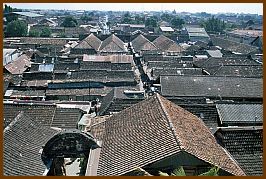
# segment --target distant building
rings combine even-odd
[[[25,20],[27,23],[32,24],[36,23],[37,22],[44,17],[43,16],[43,15],[38,14],[31,12],[12,12],[7,15],[8,16],[16,16],[19,18],[17,19]]]
[[[160,31],[163,33],[173,33],[174,31],[175,30],[171,27],[160,26]]]
[[[190,27],[188,26],[184,28],[181,33],[187,35],[188,40],[194,42],[198,41],[209,42],[210,38],[208,34],[207,33],[204,28],[194,27]]]

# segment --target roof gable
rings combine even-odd
[[[110,117],[105,123],[105,129],[97,174],[100,175],[122,175],[132,170],[137,166],[142,167],[177,153],[181,151],[185,151],[208,163],[219,166],[222,169],[235,175],[245,175],[244,173],[234,160],[230,158],[230,157],[221,146],[219,146],[214,137],[209,130],[199,118],[157,94],[148,99],[134,105]]]
[[[156,38],[153,42],[155,46],[156,46],[160,49],[164,51],[172,51],[179,52],[183,51],[183,48],[179,45],[177,44],[172,40],[163,35],[160,35],[160,36]]]
[[[126,51],[124,44],[124,42],[118,38],[118,37],[113,34],[111,35],[103,41],[100,47],[100,51],[109,52],[120,51],[118,52],[122,51],[122,52]]]
[[[218,167],[226,171],[235,175],[246,175],[243,171],[237,164],[234,160],[230,158],[229,154],[217,143],[215,138],[211,132],[201,119],[191,113],[160,96],[158,96],[166,113],[170,122],[172,124],[175,131],[175,135],[179,142],[180,148],[185,151],[193,155],[202,160]]]
[[[135,51],[141,51],[154,50],[158,50],[156,46],[141,34],[139,35],[132,41],[132,45],[133,45]]]
[[[98,50],[102,42],[99,38],[98,38],[92,33],[84,39],[76,46],[74,47],[77,49],[93,49]]]

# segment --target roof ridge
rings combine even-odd
[[[114,39],[116,39],[122,41],[124,43],[122,40],[113,34],[112,35],[112,42],[114,42],[120,49],[124,50],[124,48],[122,48],[119,44],[118,45]],[[123,47],[124,47],[124,46],[123,45]]]
[[[14,125],[23,115],[24,114],[25,116],[24,111],[20,111],[16,117],[15,117],[13,121],[12,119],[12,121],[9,125],[5,127],[4,132],[3,130],[4,133],[10,129],[10,127]]]
[[[165,107],[164,106],[163,101],[162,103],[161,96],[157,93],[155,94],[158,101],[165,115],[168,120],[168,124],[170,129],[171,130],[174,137],[181,150],[185,149],[184,148],[180,139],[176,134],[176,131],[174,127],[173,126],[172,120]]]

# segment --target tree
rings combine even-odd
[[[50,37],[51,35],[51,30],[47,27],[46,27],[42,29],[40,35],[42,37]]]
[[[159,171],[159,175],[162,176],[186,176],[186,174],[182,166],[176,169],[169,175],[167,174],[169,173],[166,173]],[[197,175],[200,176],[218,176],[219,168],[215,166],[213,167],[208,171],[204,173]]]
[[[177,17],[172,18],[171,22],[172,26],[175,26],[173,27],[177,28],[181,29],[183,24],[185,24],[184,20],[176,16]]]
[[[29,32],[29,37],[39,37],[40,36],[40,32],[37,30],[31,29]]]
[[[12,7],[7,5],[8,4],[5,4],[4,9],[4,13],[8,13],[13,12],[13,8]]]
[[[157,27],[157,17],[153,16],[153,17],[148,18],[145,23],[145,26],[148,27]]]
[[[135,22],[134,20],[135,24],[144,24],[145,20],[144,16],[136,15],[135,18]]]
[[[159,175],[162,176],[186,176],[186,174],[182,166],[181,166],[176,169],[172,171],[170,175],[167,173],[159,171]],[[198,175],[199,176],[218,176],[219,168],[215,166],[214,165],[211,169],[206,172],[203,173]],[[137,167],[134,171],[139,173],[139,175],[152,176],[152,175],[143,169],[139,167]]]
[[[69,16],[65,17],[65,18],[62,24],[61,25],[61,26],[66,27],[77,27],[78,25],[78,23],[76,19],[72,16]]]
[[[80,19],[85,22],[92,21],[92,17],[88,16],[90,15],[84,14],[83,14]]]
[[[173,16],[167,13],[163,13],[161,16],[161,20],[168,22],[170,22],[173,17]]]
[[[128,24],[132,23],[132,21],[131,16],[129,12],[127,12],[123,15],[122,19],[122,23],[124,23]]]
[[[5,36],[8,37],[22,37],[27,35],[27,29],[28,29],[27,25],[24,21],[16,20],[11,22],[7,25],[6,30]]]
[[[213,15],[212,17],[207,20],[208,21],[203,22],[202,26],[204,27],[207,32],[222,32],[224,31],[226,27],[226,23],[217,18],[213,18],[215,17]]]

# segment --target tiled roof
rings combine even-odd
[[[165,52],[173,51],[174,52],[181,52],[185,50],[182,47],[172,40],[168,38],[163,35],[161,35],[153,41],[153,43],[156,47]]]
[[[193,64],[189,63],[183,63],[175,61],[149,61],[148,64],[148,68],[166,68],[164,69],[169,68],[192,68],[193,66]]]
[[[206,50],[206,51],[211,57],[220,58],[223,56],[223,55],[220,50]]]
[[[157,51],[158,49],[155,45],[146,38],[141,34],[139,35],[133,40],[132,41],[132,45],[134,49],[136,52],[145,51]]]
[[[263,123],[263,116],[262,105],[260,104],[216,104],[220,120],[222,125],[242,125],[246,124],[251,125],[258,125]]]
[[[177,76],[173,75],[165,76],[164,75],[160,77],[161,87],[161,92],[163,96],[185,96],[190,97],[188,96],[207,97],[214,97],[218,98],[223,97],[248,98],[262,98],[262,92],[263,82],[261,78],[251,78],[229,77],[202,76]]]
[[[181,62],[181,57],[175,56],[169,56],[157,55],[159,54],[155,55],[150,55],[144,54],[143,57],[145,62],[154,61],[172,61]]]
[[[99,51],[102,52],[127,52],[127,49],[126,49],[123,41],[118,38],[118,37],[113,34],[111,35],[104,40],[99,48]]]
[[[89,55],[85,54],[84,53],[83,58],[84,63],[85,61],[98,62],[103,62],[120,63],[129,63],[134,64],[133,57],[133,55],[109,55],[105,56],[99,55]]]
[[[103,135],[102,146],[98,168],[97,175],[122,175],[132,170],[137,166],[142,167],[178,153],[184,151],[195,157],[208,163],[216,166],[234,175],[246,175],[237,164],[216,141],[216,140],[209,130],[199,118],[180,107],[174,104],[157,94],[152,97],[124,110],[119,113],[112,116],[104,122],[105,126],[105,130]]]
[[[33,12],[10,12],[13,14],[21,15],[22,16],[26,16],[31,18],[40,17],[44,16]]]
[[[127,81],[134,82],[135,80],[135,76],[133,71],[125,70],[108,71],[106,70],[83,70],[81,71],[73,71],[69,77],[66,75],[65,74],[65,78],[57,78],[59,77],[55,75],[55,79],[61,80],[72,81],[72,82],[77,81],[86,81],[90,80],[93,81],[106,82],[113,81],[111,82],[122,81]]]
[[[10,176],[41,176],[46,168],[41,159],[41,155],[39,152],[46,143],[51,137],[57,133],[56,131],[44,126],[40,124],[29,116],[22,112],[20,112],[9,126],[5,128],[3,136],[4,141],[3,152],[3,174]]]
[[[53,117],[56,107],[55,105],[35,105],[37,104],[32,105],[28,104],[29,105],[23,104],[4,104],[4,119],[8,119],[12,120],[17,116],[20,111],[24,111],[25,113],[26,114],[39,123],[40,123],[44,126],[50,126],[50,125],[52,121]]]
[[[216,105],[204,104],[180,104],[174,103],[176,104],[188,111],[195,115],[202,120],[209,129],[213,132],[217,130],[219,117],[218,114],[217,110],[215,106]]]
[[[67,39],[59,38],[46,38],[30,37],[22,37],[20,40],[21,43],[33,44],[44,45],[52,45],[61,46],[63,47],[66,43],[67,45],[68,40]]]
[[[10,63],[5,66],[6,69],[12,74],[21,74],[25,71],[26,71],[27,68],[31,66],[30,62],[30,58],[26,55],[21,55],[21,56],[17,58],[17,59]]]
[[[95,49],[97,52],[102,42],[99,38],[97,38],[92,32],[89,36],[84,39],[76,46],[73,48],[80,49]]]
[[[109,93],[112,89],[111,87],[105,87],[103,88],[96,88],[74,89],[50,89],[46,90],[46,95],[49,96],[53,96],[59,95],[57,96],[64,95],[74,95],[79,96],[92,94],[90,95],[99,95],[104,96]]]
[[[133,91],[138,89],[131,87],[118,87],[120,88],[115,88],[112,90],[102,99],[100,108],[99,115],[108,115],[114,112],[119,112],[143,100],[144,99],[143,95],[127,95],[123,92],[126,90],[131,90]]]
[[[194,75],[203,75],[202,73],[202,69],[200,68],[161,68],[157,67],[159,68],[155,68],[151,71],[153,71],[153,75],[151,76],[153,79],[157,79],[160,75],[191,75],[189,76]]]
[[[57,107],[55,111],[52,123],[51,122],[51,127],[58,127],[64,129],[76,129],[77,127],[78,121],[80,120],[82,113],[80,109],[74,108],[61,108]]]
[[[211,40],[214,46],[218,46],[228,51],[240,53],[244,54],[255,53],[259,52],[258,48],[253,46],[242,43],[236,42],[229,39],[226,39],[218,36],[212,35],[211,36]]]
[[[263,76],[263,66],[261,65],[227,65],[225,66],[221,66],[217,71],[213,73],[213,75],[218,76],[233,76],[250,77],[258,77],[262,78]]]
[[[213,67],[219,66],[232,65],[261,65],[255,61],[254,60],[242,57],[227,57],[217,58],[211,57],[205,60],[197,61],[193,62],[196,66],[204,68],[209,69]]]
[[[67,62],[64,62],[60,63],[55,63],[54,67],[54,71],[63,71],[68,70],[66,71],[73,70],[79,70],[80,68],[80,63]]]
[[[11,97],[15,97],[13,98],[20,97],[44,97],[45,95],[45,90],[38,90],[32,89],[28,89],[26,90],[13,90],[12,95],[11,93]]]
[[[84,70],[93,69],[110,70],[132,70],[132,64],[130,63],[112,63],[109,61],[102,61],[98,62],[90,61],[82,61],[81,64],[81,69]]]
[[[50,80],[25,80],[21,82],[21,86],[28,87],[47,87],[48,85],[48,81]]]
[[[242,167],[246,174],[251,176],[258,175],[260,176],[263,175],[263,131],[262,127],[255,127],[257,128],[249,127],[243,128],[237,127],[239,128],[224,128],[218,131],[222,134],[222,143],[225,147],[239,164]]]

